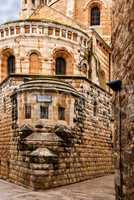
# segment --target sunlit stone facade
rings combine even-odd
[[[111,124],[112,116],[111,111],[110,94],[106,84],[112,77],[110,40],[110,2],[106,1],[70,1],[70,4],[65,1],[28,1],[22,1],[22,7],[20,15],[20,20],[3,24],[0,29],[0,102],[0,177],[16,183],[32,187],[34,189],[42,189],[64,185],[107,174],[113,172],[112,161],[112,137]],[[92,27],[91,25],[90,18],[92,18]],[[85,5],[80,6],[80,2]],[[81,18],[83,12],[83,21]],[[87,15],[90,16],[87,20]]]

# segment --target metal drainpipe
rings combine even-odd
[[[111,53],[109,53],[109,83],[111,79]],[[109,88],[109,93],[110,91],[110,86]]]

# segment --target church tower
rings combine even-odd
[[[48,0],[21,0],[21,8],[20,17],[21,19],[25,19],[29,17],[37,8],[43,5],[46,5]]]

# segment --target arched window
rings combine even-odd
[[[96,6],[97,7],[93,7],[91,10],[91,26],[100,25],[100,9]]]
[[[59,56],[56,60],[56,75],[65,75],[66,73],[66,62],[64,58],[60,57]]]
[[[8,75],[12,74],[10,73],[15,73],[15,57],[12,55],[8,57],[7,61]]]
[[[32,4],[35,5],[35,0],[32,0]]]
[[[36,53],[32,53],[30,56],[30,67],[29,72],[32,74],[36,74],[40,72],[40,62],[39,55]]]
[[[94,105],[93,110],[93,115],[96,116],[97,116],[97,103],[95,99],[94,103],[93,107]]]

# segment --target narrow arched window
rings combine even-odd
[[[97,7],[93,7],[91,10],[91,26],[100,25],[100,9],[96,6]]]
[[[35,0],[32,0],[32,4],[35,5]]]
[[[7,61],[8,75],[13,74],[11,73],[15,73],[15,56],[12,55],[8,57]]]
[[[56,59],[56,75],[65,75],[66,73],[66,62],[64,58],[60,57]]]
[[[95,99],[93,107],[93,115],[96,116],[97,116],[97,103]]]
[[[40,62],[39,55],[36,53],[32,53],[30,56],[30,69],[29,70],[31,74],[34,74],[39,73],[40,69]]]

